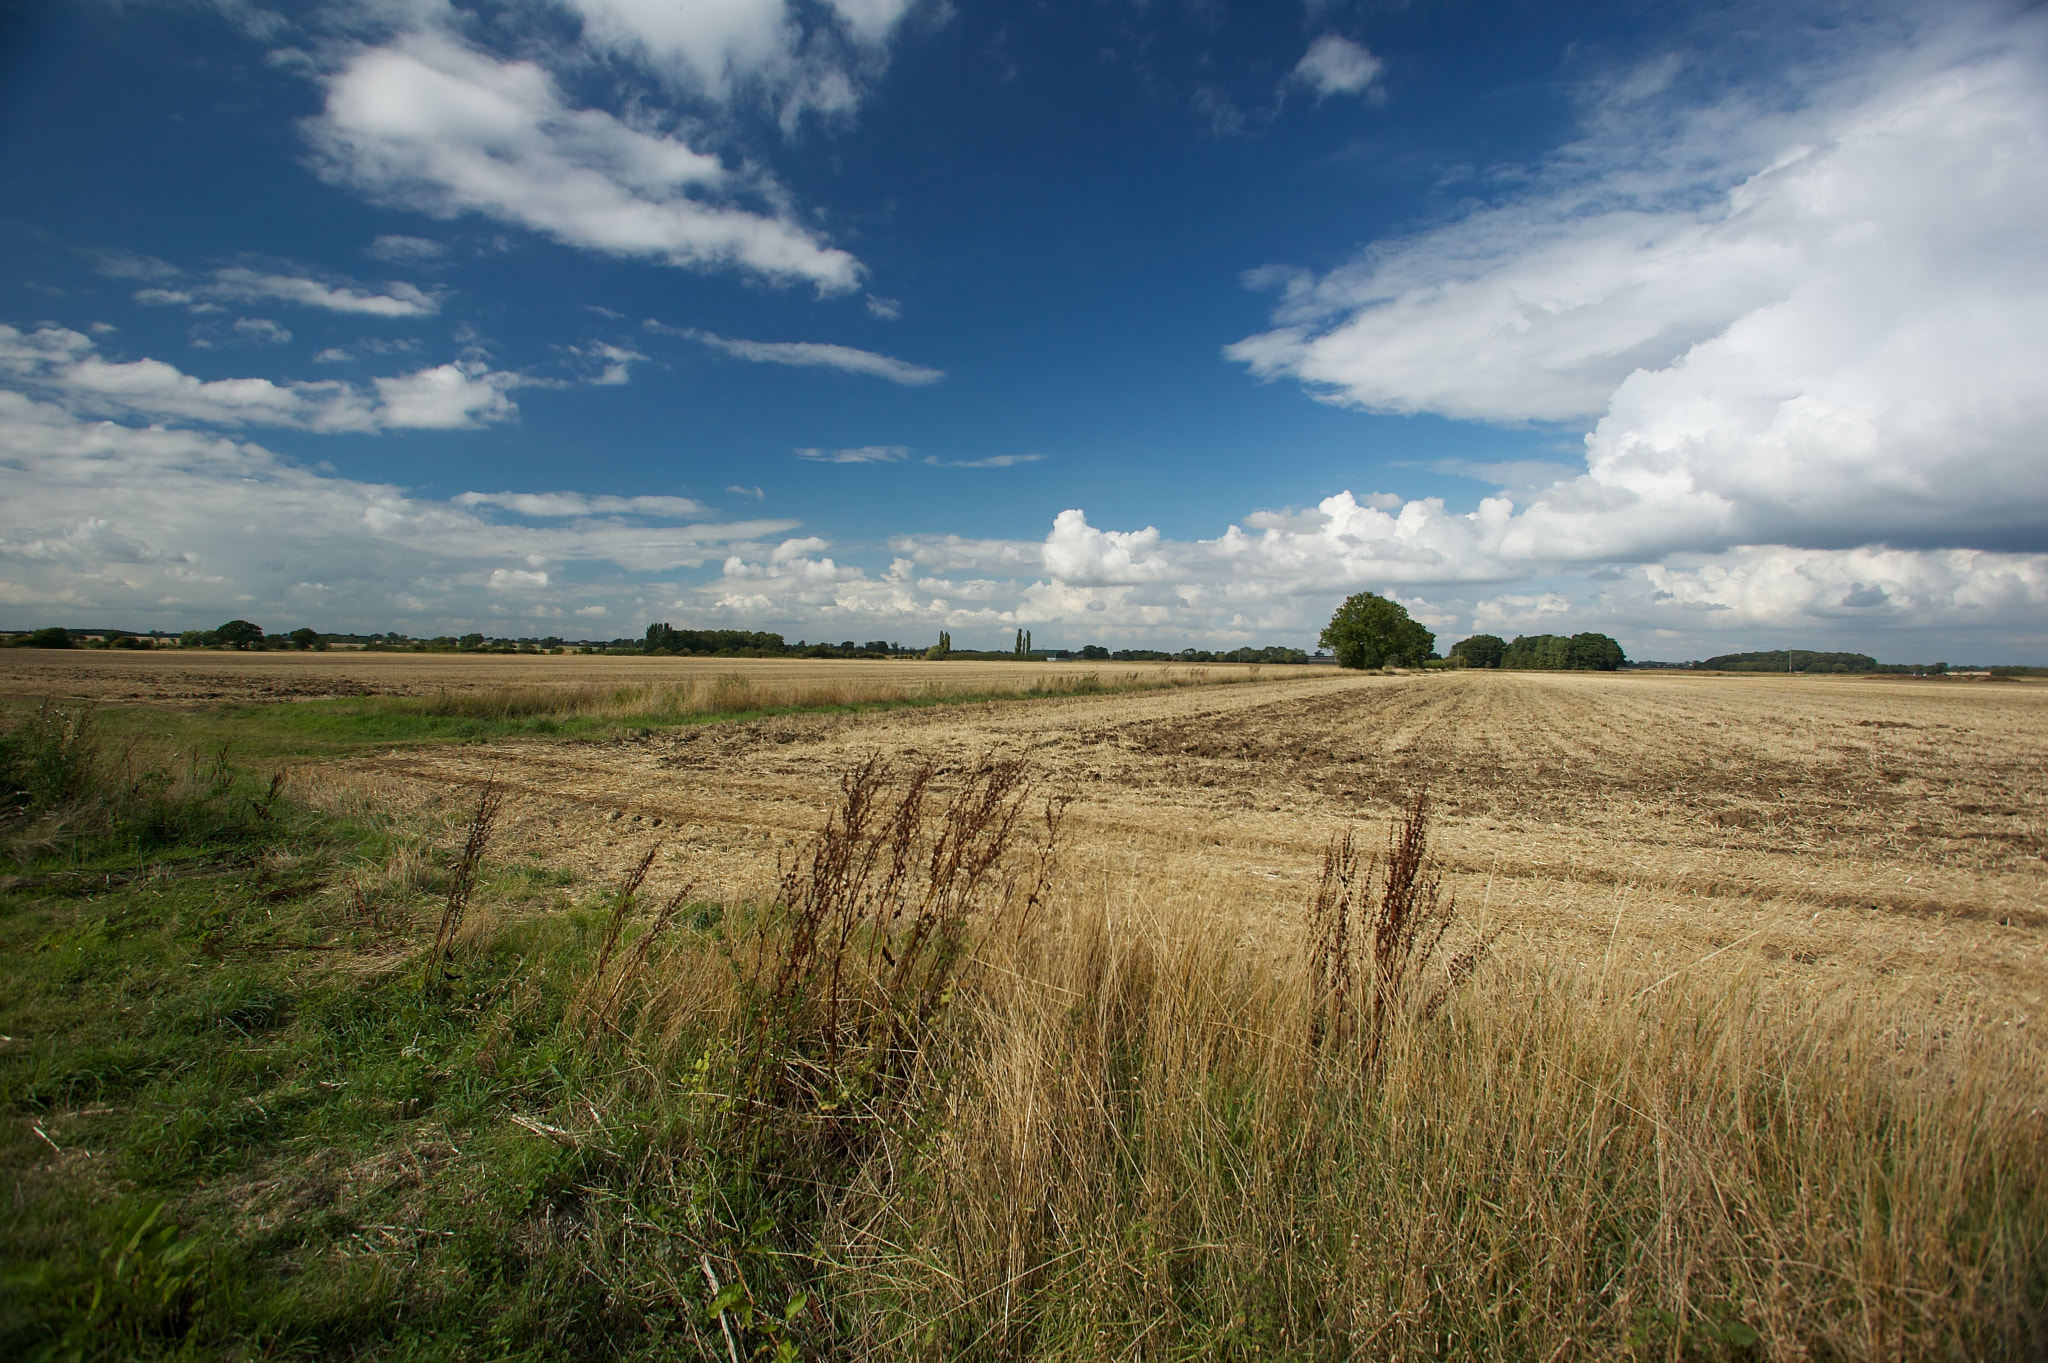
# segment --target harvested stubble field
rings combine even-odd
[[[1631,953],[1675,965],[1734,944],[1786,975],[1859,982],[1878,992],[1920,990],[2004,1027],[2038,1029],[2048,972],[2048,687],[2014,684],[1475,672],[1380,677],[1267,670],[1259,684],[844,716],[791,715],[592,744],[525,743],[389,752],[325,772],[323,781],[399,804],[460,806],[466,791],[492,778],[508,789],[507,841],[585,875],[613,876],[657,842],[656,887],[684,877],[728,899],[762,895],[799,841],[820,826],[841,772],[868,755],[960,773],[988,754],[1024,757],[1068,805],[1068,854],[1123,894],[1233,906],[1254,940],[1271,924],[1293,925],[1329,837],[1347,823],[1381,824],[1424,785],[1437,800],[1437,846],[1452,890],[1469,911],[1575,958]]]
[[[63,1187],[165,1197],[242,1287],[148,1286],[138,1305],[101,1309],[105,1270],[39,1268],[49,1321],[125,1330],[141,1352],[401,1357],[2037,1358],[2048,1350],[2048,1043],[2048,688],[2022,683],[1690,676],[1119,669],[1100,681],[1155,689],[705,721],[708,714],[891,698],[1005,692],[1040,683],[1011,666],[407,657],[10,661],[10,693],[190,707],[266,696],[386,696],[461,713],[610,715],[603,738],[357,746],[292,766],[281,788],[324,827],[376,831],[363,854],[274,844],[249,883],[144,881],[47,919],[48,1006],[102,1018],[155,1002],[128,983],[96,996],[75,944],[190,895],[188,937],[168,937],[184,1060],[140,1062],[137,1037],[7,1070],[19,1207],[55,1207]],[[1350,827],[1370,853],[1428,789],[1427,859],[1348,869],[1325,852]],[[489,790],[502,798],[473,903],[445,868]],[[215,786],[251,838],[282,838],[262,791]],[[221,1015],[246,1039],[235,1059],[198,1059]],[[77,1154],[129,1122],[127,1165]]]
[[[507,689],[624,690],[737,676],[787,691],[840,690],[852,695],[934,687],[943,690],[1008,690],[1091,672],[1106,681],[1157,674],[1153,664],[1050,664],[917,660],[800,660],[558,655],[422,654],[337,650],[328,652],[108,651],[0,650],[0,697],[172,705],[283,701],[368,696],[480,695]],[[1201,668],[1215,678],[1253,670],[1229,664]]]

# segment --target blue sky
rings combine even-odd
[[[0,624],[295,627],[615,637],[657,620],[819,637],[1068,644],[1306,644],[1346,593],[1390,592],[1441,635],[1604,629],[1642,658],[1794,643],[1905,658],[2048,660],[2048,69],[2040,14],[2002,6],[1536,4],[908,3],[903,0],[568,0],[473,7],[407,0],[296,7],[84,2],[13,12],[0,64]]]

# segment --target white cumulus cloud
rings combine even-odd
[[[532,230],[581,249],[699,269],[733,268],[778,281],[806,281],[829,293],[853,289],[862,273],[857,261],[784,215],[749,211],[720,200],[746,185],[717,159],[660,130],[636,126],[601,110],[571,108],[550,73],[531,61],[499,61],[438,30],[405,33],[384,46],[360,49],[326,77],[325,110],[304,125],[325,174],[376,199],[446,218],[472,212]]]
[[[844,116],[857,106],[865,85],[883,70],[888,41],[910,6],[910,0],[830,0],[818,5],[802,5],[790,0],[560,0],[583,21],[585,41],[599,50],[644,64],[700,95],[723,103],[751,90],[768,98],[791,129],[805,112]]]
[[[477,514],[476,507],[417,498],[402,488],[329,475],[290,463],[256,444],[209,432],[90,419],[22,392],[0,389],[0,555],[0,604],[12,613],[52,604],[150,625],[211,624],[233,614],[284,627],[316,609],[324,628],[390,628],[414,621],[436,633],[464,621],[488,621],[506,598],[554,610],[607,593],[630,614],[633,588],[620,574],[673,573],[717,564],[733,546],[785,538],[795,523],[781,519],[660,525],[584,516],[569,525],[500,524]],[[621,498],[633,512],[681,514],[681,498]],[[587,511],[602,513],[611,499],[588,498]],[[556,505],[548,513],[581,514]]]
[[[1385,248],[1323,278],[1292,276],[1273,329],[1227,350],[1261,376],[1298,378],[1325,400],[1387,412],[1426,412],[1498,422],[1591,421],[1584,474],[1523,493],[1521,506],[1484,504],[1471,536],[1472,565],[1660,558],[1672,552],[1770,543],[1821,548],[1887,543],[2005,549],[2041,547],[2048,518],[2048,470],[2038,435],[2048,422],[2048,194],[2048,47],[2038,16],[1995,28],[1928,29],[1908,51],[1868,61],[1817,90],[1793,113],[1758,113],[1738,100],[1658,119],[1608,106],[1543,189]]]
[[[518,382],[516,376],[488,369],[479,363],[451,363],[420,370],[404,376],[372,379],[380,401],[380,425],[429,429],[464,429],[506,420],[517,412],[505,390]]]

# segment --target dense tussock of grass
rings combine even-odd
[[[91,707],[67,708],[48,703],[0,722],[0,858],[20,869],[52,870],[86,853],[98,860],[164,861],[228,855],[289,836],[288,826],[276,817],[293,813],[290,805],[277,805],[284,778],[276,774],[267,785],[255,786],[230,763],[226,748],[170,752],[111,742]]]
[[[838,811],[763,907],[566,884],[490,842],[488,809],[429,849],[398,831],[309,822],[250,871],[136,883],[86,897],[0,894],[0,1157],[19,1191],[0,1216],[8,1272],[0,1351],[72,1356],[1104,1358],[1109,1357],[2038,1357],[2048,1343],[2048,1190],[2038,1058],[2008,1040],[1761,981],[1734,954],[1660,977],[1550,961],[1486,939],[1436,893],[1419,806],[1374,868],[1338,847],[1295,939],[1251,945],[1228,916],[1062,874],[1058,814],[1013,763],[951,779],[866,765],[847,776]]]

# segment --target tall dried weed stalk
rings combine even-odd
[[[467,829],[464,844],[451,871],[446,900],[434,943],[429,954],[426,968],[428,981],[445,976],[449,953],[468,908],[504,795],[494,781],[487,781],[479,792],[478,801]]]
[[[617,890],[594,963],[568,1012],[569,1022],[589,1037],[607,1029],[618,1033],[614,1019],[630,992],[642,982],[649,955],[673,922],[677,913],[687,901],[693,885],[686,883],[672,894],[652,922],[621,957],[619,953],[630,911],[661,846],[651,845]]]
[[[1368,1067],[1378,1064],[1389,1025],[1400,1009],[1412,1009],[1424,1022],[1436,1014],[1490,950],[1499,933],[1483,935],[1449,958],[1433,988],[1423,979],[1458,917],[1455,899],[1443,893],[1441,875],[1430,858],[1430,800],[1425,787],[1414,792],[1402,820],[1389,833],[1385,855],[1365,855],[1349,827],[1325,848],[1318,885],[1307,906],[1306,964],[1309,988],[1309,1044],[1313,1050],[1355,1051]]]
[[[1033,788],[1024,763],[1015,759],[985,758],[949,797],[935,791],[939,770],[928,761],[897,781],[880,758],[869,758],[843,777],[839,809],[781,879],[776,912],[759,927],[747,983],[742,1071],[762,1111],[808,1115],[841,1134],[894,1113],[906,1096],[978,942],[1025,927],[1048,889],[1054,869],[1059,825],[1058,805],[1047,800],[1035,820],[1027,813]]]

